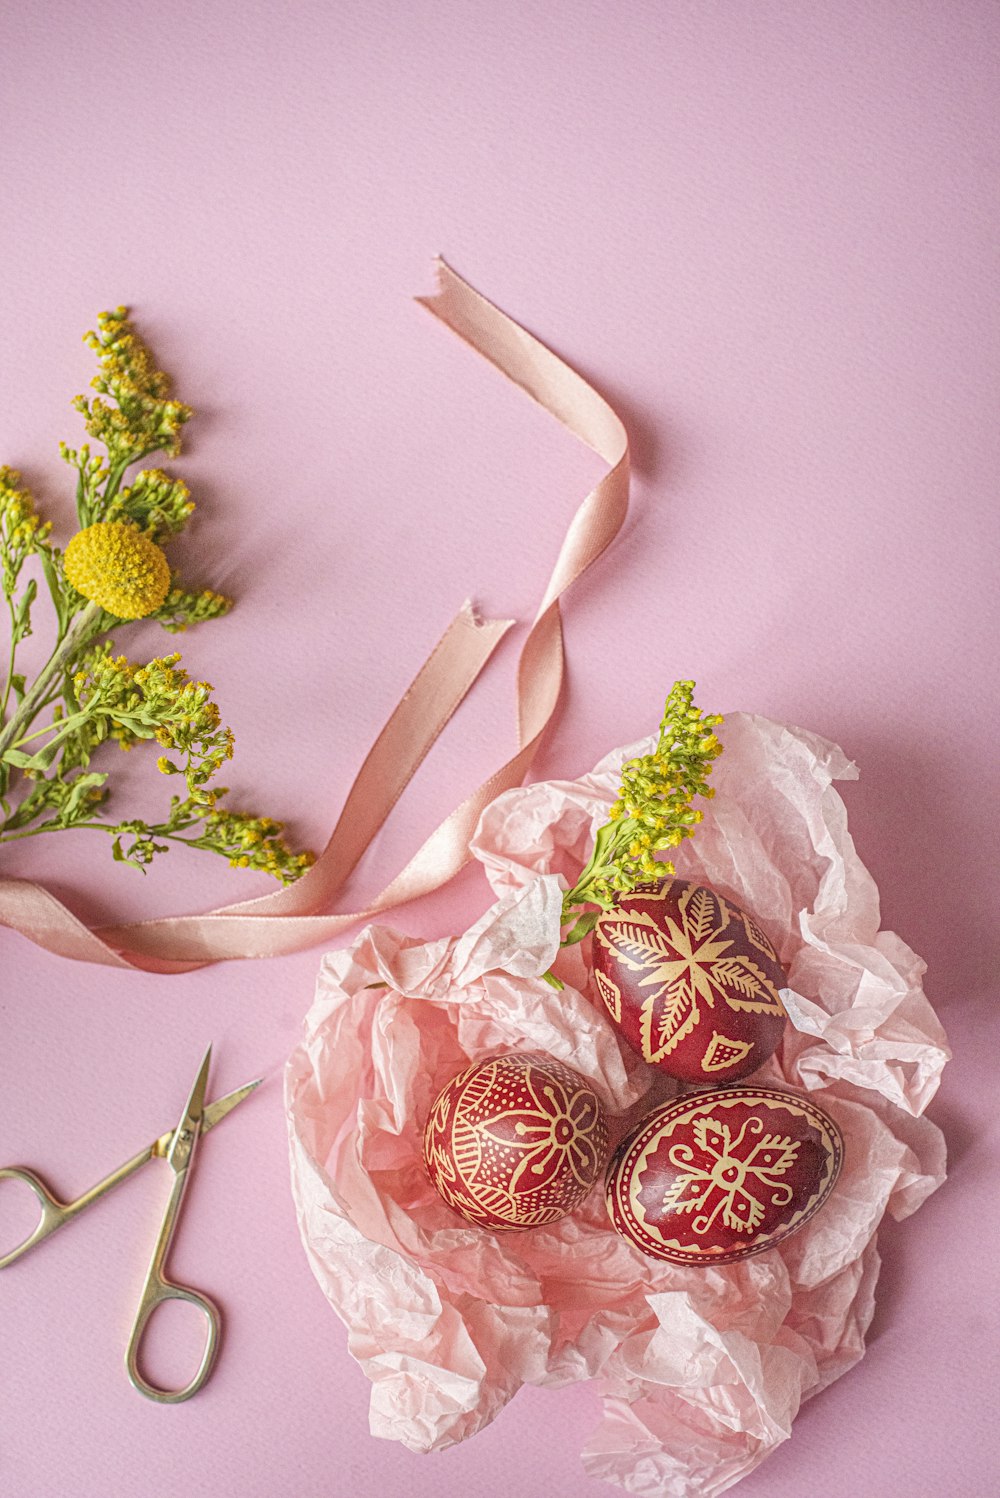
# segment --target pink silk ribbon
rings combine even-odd
[[[512,621],[477,619],[468,603],[463,606],[401,700],[364,761],[329,840],[318,860],[299,880],[272,893],[197,916],[170,917],[89,929],[43,886],[23,879],[0,879],[0,922],[45,948],[64,957],[112,966],[167,973],[185,971],[222,960],[273,956],[301,950],[334,937],[363,920],[436,889],[453,877],[468,859],[468,844],[482,811],[498,794],[522,782],[558,701],[564,660],[559,598],[615,538],[626,516],[629,485],[628,439],[623,424],[607,402],[565,362],[476,291],[439,258],[437,293],[418,300],[609,464],[609,471],[584,501],[571,522],[535,620],[522,648],[517,675],[518,751],[445,819],[367,909],[349,913],[328,913],[340,890],[435,740],[480,673]]]

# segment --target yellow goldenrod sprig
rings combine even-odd
[[[197,837],[186,841],[226,856],[232,867],[251,869],[266,873],[286,884],[292,882],[314,863],[316,857],[310,852],[297,853],[288,846],[283,837],[283,824],[273,819],[217,807],[207,811],[196,802],[177,802],[177,816],[201,815],[201,830]]]
[[[187,591],[176,582],[169,590],[163,603],[151,616],[168,632],[182,632],[192,625],[222,616],[233,607],[232,599],[208,589],[196,591]]]
[[[652,753],[624,763],[618,798],[610,809],[609,820],[598,832],[593,852],[574,887],[564,896],[563,924],[578,916],[580,906],[599,906],[576,920],[567,942],[581,939],[595,924],[600,909],[609,907],[616,898],[643,883],[674,875],[674,863],[656,856],[674,848],[691,835],[702,818],[701,810],[691,805],[696,795],[709,798],[714,794],[708,783],[713,761],[723,750],[714,730],[722,721],[721,715],[705,715],[693,703],[694,681],[677,681],[668,695],[656,747]]]
[[[172,842],[203,849],[225,856],[232,867],[251,869],[269,874],[283,884],[293,883],[315,861],[312,853],[296,853],[286,843],[281,822],[244,813],[208,808],[198,801],[173,797],[167,821],[151,825],[138,821],[123,822],[114,830],[113,855],[116,860],[143,869]],[[228,794],[223,788],[218,795]]]
[[[3,591],[8,599],[12,597],[24,562],[46,544],[51,530],[51,523],[41,519],[36,512],[34,500],[29,490],[21,485],[21,475],[10,467],[0,467],[0,563]]]
[[[215,805],[215,793],[206,789],[207,782],[233,754],[234,738],[231,730],[222,725],[220,710],[212,698],[210,683],[190,681],[176,653],[138,666],[121,656],[113,656],[110,643],[96,647],[73,678],[73,689],[82,714],[90,718],[101,738],[113,738],[126,750],[142,739],[155,739],[160,747],[176,755],[181,764],[161,754],[156,765],[164,775],[184,774],[190,795],[205,805]]]
[[[149,352],[133,329],[124,306],[98,316],[98,329],[85,335],[85,341],[97,355],[101,369],[91,382],[98,395],[88,400],[85,396],[77,396],[73,404],[83,414],[89,435],[106,446],[110,471],[122,470],[151,452],[161,451],[174,458],[180,451],[180,430],[192,415],[190,408],[170,397],[170,378],[156,367]]]
[[[40,557],[46,570],[51,567],[52,550],[48,540],[52,525],[38,516],[32,495],[26,487],[22,487],[20,474],[8,467],[0,467],[0,581],[9,616],[10,636],[6,675],[0,699],[0,730],[4,722],[12,692],[19,703],[23,699],[26,688],[25,677],[14,670],[17,649],[22,640],[31,634],[31,609],[37,594],[37,580],[30,577],[18,598],[18,588],[21,571],[28,558],[34,555]],[[0,795],[6,788],[4,770],[0,764]]]
[[[109,520],[126,519],[154,540],[162,540],[183,531],[195,508],[188,486],[181,480],[170,476],[158,469],[138,471],[129,487],[124,489],[107,505],[105,518]]]

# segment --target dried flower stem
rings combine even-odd
[[[186,484],[157,469],[138,471],[126,485],[128,470],[156,451],[176,457],[190,409],[170,397],[169,385],[120,309],[99,317],[99,331],[85,338],[100,360],[96,397],[75,399],[90,437],[106,448],[106,457],[62,446],[62,457],[76,472],[76,506],[80,529],[63,553],[49,541],[51,526],[36,514],[34,500],[11,469],[0,467],[0,582],[12,627],[6,677],[0,697],[0,844],[70,827],[100,828],[113,837],[113,857],[141,869],[176,841],[224,855],[233,866],[261,869],[285,883],[295,880],[314,859],[285,845],[280,822],[220,806],[226,790],[209,782],[233,752],[233,734],[223,724],[209,684],[190,680],[175,653],[136,666],[99,638],[126,620],[151,617],[173,632],[227,613],[232,602],[209,589],[190,591],[172,575],[162,545],[184,528],[194,508]],[[99,811],[109,797],[109,771],[90,769],[92,758],[110,738],[124,750],[150,739],[169,752],[156,760],[162,775],[182,775],[187,795],[171,797],[169,817],[160,822],[102,820]],[[57,617],[56,645],[31,685],[15,669],[17,645],[31,633],[31,609],[39,587],[33,576],[21,586],[20,573],[30,557],[40,565]]]
[[[24,730],[31,726],[39,712],[46,706],[53,683],[60,679],[67,666],[83,647],[100,633],[103,612],[97,603],[88,603],[78,616],[75,623],[58,645],[23,698],[17,710],[0,733],[0,758],[11,748],[22,742]]]

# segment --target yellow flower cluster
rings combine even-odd
[[[76,534],[67,545],[64,560],[66,577],[81,595],[120,619],[131,620],[147,617],[162,605],[168,594],[171,580],[169,564],[161,548],[133,525],[116,521],[95,522]]]
[[[144,469],[136,474],[131,484],[114,494],[101,518],[108,520],[128,520],[157,542],[184,530],[196,507],[186,483],[157,469]],[[85,460],[90,449],[83,448],[76,456]]]
[[[204,837],[210,841],[214,851],[226,853],[231,867],[251,869],[266,873],[284,883],[291,883],[315,862],[315,855],[310,852],[295,854],[282,838],[283,824],[271,818],[255,816],[221,809],[206,816]]]
[[[693,703],[694,681],[677,681],[668,696],[657,746],[653,753],[624,764],[619,797],[610,810],[610,821],[628,825],[628,837],[617,860],[607,870],[612,890],[620,893],[635,886],[639,880],[653,880],[676,873],[673,863],[656,859],[656,853],[679,846],[703,818],[703,812],[690,806],[695,795],[711,798],[714,792],[708,783],[713,761],[723,750],[713,730],[723,721],[720,715],[704,715]]]
[[[22,488],[20,474],[10,467],[0,467],[0,559],[2,563],[4,590],[9,596],[12,592],[19,572],[26,557],[37,548],[44,546],[51,531],[51,523],[40,519],[36,512],[31,494],[26,488]]]
[[[584,903],[608,907],[617,896],[635,889],[639,884],[674,875],[674,864],[655,855],[680,845],[702,819],[702,812],[690,804],[696,795],[711,797],[713,793],[707,782],[714,761],[723,748],[713,729],[723,721],[720,715],[704,715],[693,703],[694,682],[681,680],[673,686],[666,703],[657,745],[652,754],[629,761],[623,766],[619,796],[611,808],[608,822],[598,831],[592,855],[574,887],[564,896],[564,922]],[[592,927],[595,916],[591,913],[577,922],[570,940],[578,940]]]
[[[113,656],[108,645],[97,648],[73,678],[74,693],[80,706],[102,730],[125,748],[140,739],[154,739],[163,748],[181,753],[187,761],[182,769],[162,756],[157,766],[166,774],[184,773],[191,794],[204,804],[213,805],[215,793],[202,789],[209,778],[233,752],[234,738],[230,729],[221,726],[221,716],[209,683],[192,681],[178,664],[181,657],[177,653],[137,666],[124,656]]]
[[[88,433],[106,446],[111,469],[123,467],[150,452],[161,451],[176,457],[180,450],[180,429],[192,414],[189,407],[169,397],[169,376],[156,369],[152,356],[130,326],[125,306],[99,315],[97,332],[89,332],[83,340],[97,353],[101,370],[91,383],[98,392],[111,398],[113,406],[98,397],[89,401],[83,395],[73,402],[85,417]]]
[[[233,607],[233,600],[210,589],[189,592],[175,583],[171,587],[161,607],[156,613],[156,618],[163,628],[170,632],[182,632],[192,625],[223,615]]]

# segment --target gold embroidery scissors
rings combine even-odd
[[[217,1354],[221,1327],[220,1313],[208,1296],[168,1279],[165,1266],[199,1140],[260,1084],[260,1078],[205,1106],[205,1096],[212,1046],[207,1050],[178,1125],[154,1141],[73,1202],[60,1202],[35,1172],[18,1167],[0,1168],[0,1178],[21,1181],[34,1192],[42,1211],[37,1225],[24,1241],[0,1259],[0,1269],[9,1266],[154,1158],[166,1160],[174,1173],[172,1187],[148,1269],[125,1353],[125,1367],[132,1385],[147,1398],[166,1404],[180,1403],[197,1393],[209,1377]],[[208,1331],[201,1360],[193,1379],[179,1390],[162,1390],[148,1382],[139,1370],[139,1352],[143,1334],[155,1310],[167,1300],[179,1300],[195,1306],[206,1318]]]

